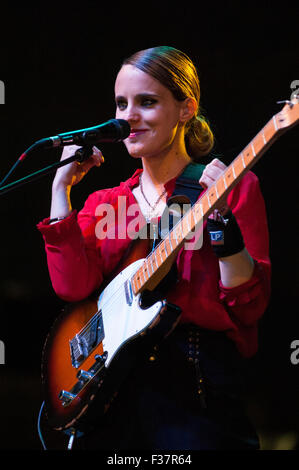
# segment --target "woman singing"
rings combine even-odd
[[[192,250],[180,249],[174,262],[177,275],[176,283],[167,293],[167,300],[182,310],[179,323],[161,343],[155,353],[129,374],[98,428],[77,440],[77,447],[85,449],[141,449],[154,450],[229,449],[259,449],[259,440],[243,409],[242,396],[248,363],[257,351],[258,321],[267,307],[270,287],[270,263],[268,251],[268,229],[264,203],[257,177],[249,171],[221,203],[204,224],[202,248]],[[71,190],[93,166],[101,166],[104,157],[96,147],[92,156],[82,164],[74,163],[59,168],[53,181],[51,215],[37,226],[44,238],[50,276],[56,295],[69,302],[86,299],[108,279],[125,254],[132,240],[129,234],[119,237],[120,227],[114,226],[116,237],[99,236],[100,208],[103,204],[113,207],[117,226],[120,199],[128,207],[136,203],[144,221],[159,220],[174,191],[178,179],[187,170],[195,175],[202,191],[211,186],[227,167],[216,158],[206,165],[201,164],[203,156],[210,154],[214,143],[212,131],[201,113],[199,80],[195,66],[186,54],[174,48],[163,46],[140,51],[124,61],[116,78],[115,86],[116,118],[125,120],[130,124],[131,132],[124,142],[130,157],[141,159],[142,165],[128,180],[113,188],[97,190],[88,197],[82,210],[72,209]],[[65,147],[61,159],[67,158],[77,147]],[[211,233],[221,233],[221,243],[214,243]]]

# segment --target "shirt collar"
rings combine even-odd
[[[139,184],[139,181],[140,175],[143,171],[143,169],[137,169],[132,176],[132,177],[127,180],[126,183],[129,189],[131,190]],[[172,194],[175,188],[176,181],[177,179],[184,170],[186,168],[184,168],[181,173],[167,182],[165,183],[164,187],[167,191],[167,195],[169,198]]]

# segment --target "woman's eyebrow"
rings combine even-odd
[[[160,96],[155,93],[151,92],[145,92],[137,95],[136,96],[137,98],[156,97],[158,98]]]
[[[144,92],[136,95],[135,98],[140,99],[149,97],[154,98],[159,98],[159,95],[155,93],[148,92]],[[122,100],[126,100],[126,98],[125,97],[121,95],[117,95],[115,98],[116,101]]]
[[[124,100],[126,99],[124,96],[118,95],[116,96],[115,97],[115,101]]]

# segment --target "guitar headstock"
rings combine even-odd
[[[276,120],[278,127],[282,129],[294,126],[299,120],[299,96],[297,93],[296,97],[291,100],[278,101],[277,103],[285,103],[285,105],[282,109],[276,116]]]

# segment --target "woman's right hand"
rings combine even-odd
[[[72,212],[72,207],[70,198],[70,194],[72,186],[80,182],[83,178],[93,166],[99,166],[104,162],[104,158],[100,150],[94,146],[93,148],[93,153],[88,159],[81,163],[75,161],[59,168],[56,173],[52,186],[52,195],[50,217],[52,219],[66,217]],[[61,157],[61,161],[74,155],[75,153],[80,147],[75,145],[66,147],[65,146]]]
[[[88,159],[81,163],[75,161],[59,168],[56,173],[55,177],[53,181],[53,189],[69,189],[73,186],[80,182],[92,167],[97,166],[99,167],[104,161],[104,158],[101,151],[97,147],[93,146],[93,153]],[[82,147],[74,145],[64,147],[61,158],[61,162],[62,161],[74,155],[77,150]]]

